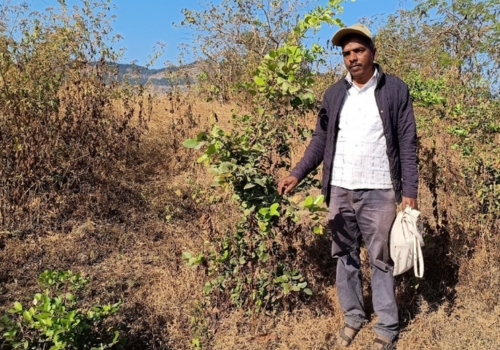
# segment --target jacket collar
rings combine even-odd
[[[378,75],[377,84],[376,88],[377,90],[381,88],[385,82],[385,76],[386,76],[383,70],[379,64],[377,63],[375,63],[375,66],[378,70]]]

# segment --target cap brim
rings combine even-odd
[[[352,34],[356,34],[367,38],[372,41],[372,39],[363,32],[362,31],[351,28],[343,28],[339,30],[338,30],[332,38],[332,41],[333,45],[337,46],[341,46],[342,40],[346,35]]]

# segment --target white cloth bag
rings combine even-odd
[[[424,244],[422,233],[422,225],[419,219],[420,211],[407,206],[404,211],[400,211],[397,215],[391,230],[390,239],[390,256],[394,263],[393,275],[396,276],[405,272],[414,267],[414,272],[416,277],[422,278],[424,273],[424,262],[421,248]]]

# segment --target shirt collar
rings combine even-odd
[[[360,88],[353,83],[352,76],[350,72],[348,72],[345,78],[350,85],[355,87],[359,90],[362,90],[370,87],[377,84],[378,79],[379,75],[378,69],[375,65],[374,73],[370,80],[361,88]]]

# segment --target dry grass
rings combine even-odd
[[[87,219],[80,218],[65,224],[72,227],[68,232],[38,232],[20,237],[2,235],[0,239],[0,297],[3,311],[16,300],[27,302],[36,288],[36,276],[45,269],[70,269],[83,272],[92,279],[88,302],[103,302],[120,299],[124,301],[121,311],[114,321],[128,340],[128,349],[189,349],[193,335],[191,319],[203,299],[202,288],[206,278],[200,268],[189,268],[181,260],[182,251],[202,252],[205,243],[233,225],[238,215],[227,193],[218,193],[219,199],[210,202],[209,185],[211,181],[209,171],[195,163],[197,154],[182,147],[182,141],[202,130],[207,130],[216,118],[223,127],[228,127],[233,106],[203,103],[190,104],[173,95],[154,104],[153,116],[147,132],[135,157],[125,168],[115,187],[117,200],[109,210],[108,216],[97,217],[90,212]],[[398,349],[500,349],[498,292],[500,285],[499,269],[500,247],[494,232],[481,238],[464,236],[452,223],[461,213],[457,202],[464,199],[450,193],[435,193],[424,175],[421,185],[420,205],[427,222],[426,277],[417,288],[409,274],[398,279],[398,297],[402,329]],[[243,312],[220,304],[206,307],[208,349],[335,349],[333,335],[342,322],[336,296],[334,262],[329,256],[329,239],[304,231],[300,237],[291,238],[298,251],[303,270],[318,295],[292,309],[275,315],[262,315],[252,319]],[[365,349],[374,335],[369,325],[360,332],[351,349]],[[297,145],[294,162],[300,157],[305,145]],[[438,148],[433,161],[440,161],[444,156]],[[365,287],[367,306],[371,305],[369,288]],[[365,259],[364,271],[368,273]]]

